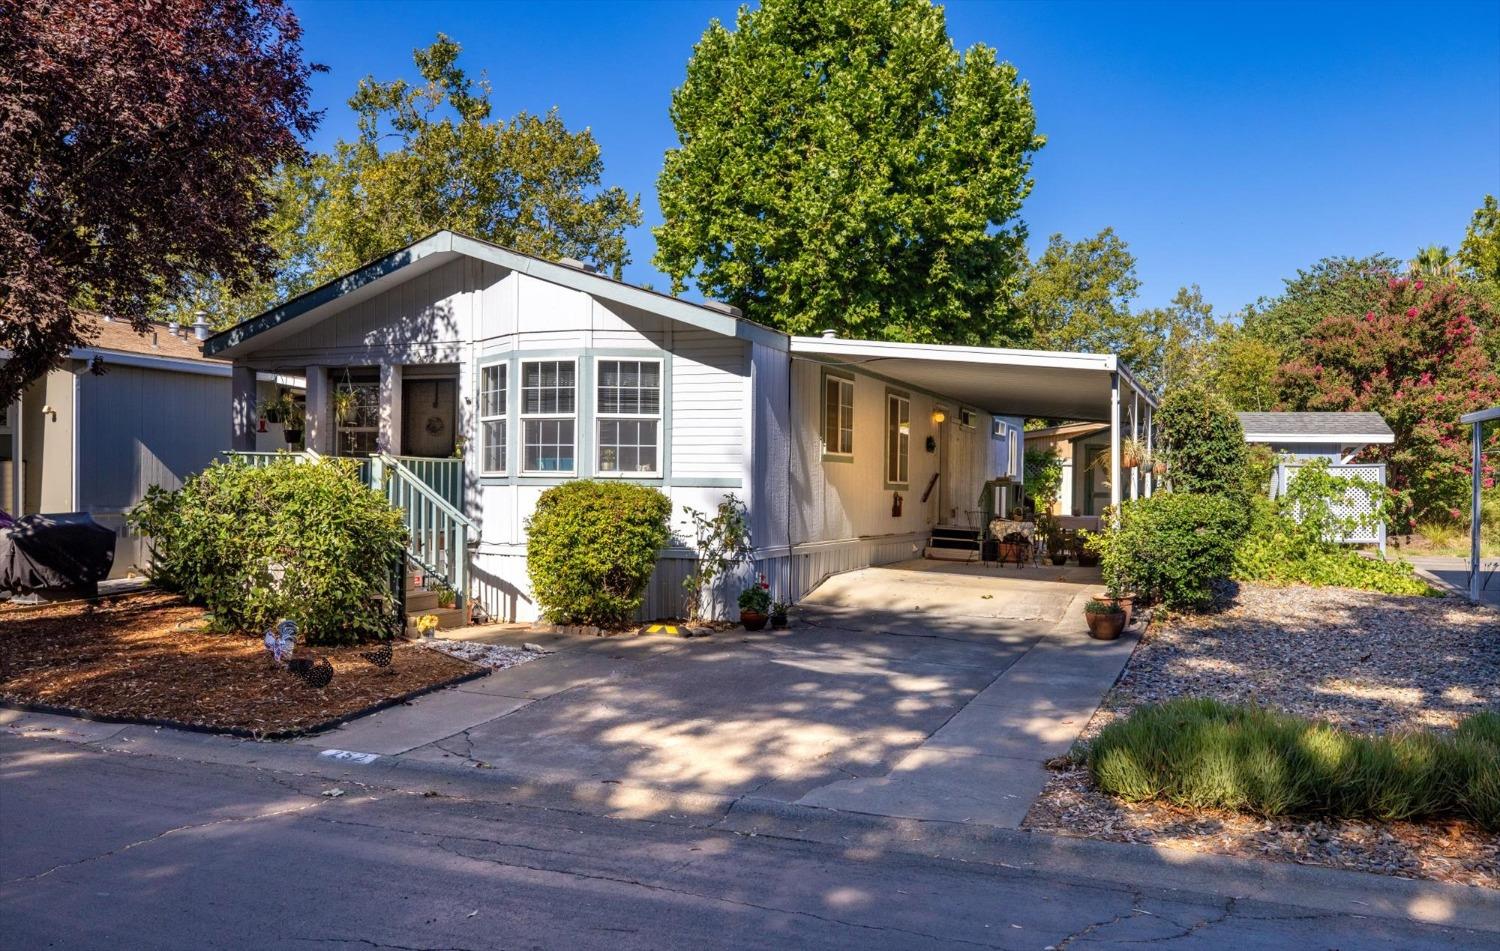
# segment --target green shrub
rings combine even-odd
[[[1109,588],[1135,593],[1172,609],[1204,609],[1212,604],[1215,584],[1228,578],[1233,567],[1237,541],[1244,531],[1247,519],[1244,500],[1227,496],[1176,492],[1165,492],[1122,504],[1116,523],[1101,533],[1088,533],[1087,546],[1099,554],[1101,571]]]
[[[619,626],[629,621],[641,605],[643,593],[655,567],[658,553],[669,539],[670,500],[655,488],[619,481],[574,480],[551,488],[542,494],[528,523],[528,572],[535,597],[545,618],[557,623]]]
[[[1193,384],[1171,390],[1166,394],[1155,417],[1162,455],[1168,464],[1167,479],[1174,492],[1205,493],[1239,493],[1246,477],[1248,453],[1241,424],[1228,402],[1204,386]]]
[[[1088,746],[1085,761],[1098,788],[1128,801],[1160,799],[1193,809],[1223,808],[1267,816],[1317,815],[1385,820],[1415,820],[1448,815],[1468,816],[1490,831],[1500,829],[1500,715],[1486,712],[1470,717],[1450,736],[1418,732],[1380,736],[1352,733],[1318,722],[1251,706],[1234,706],[1199,697],[1138,708],[1127,718],[1108,725]]]
[[[1373,484],[1363,480],[1331,475],[1325,460],[1317,460],[1299,470],[1283,498],[1275,501],[1262,497],[1250,497],[1251,525],[1235,554],[1234,576],[1239,580],[1356,588],[1400,595],[1436,595],[1440,593],[1416,576],[1409,563],[1367,557],[1355,549],[1331,540],[1351,531],[1379,524],[1388,515],[1388,503]],[[1338,516],[1334,502],[1351,493],[1368,493],[1370,513],[1358,518]]]
[[[1063,459],[1052,447],[1026,449],[1024,456],[1024,488],[1038,512],[1047,511],[1059,498],[1063,474]]]
[[[220,629],[258,632],[283,616],[297,621],[308,644],[333,644],[393,636],[402,625],[391,593],[404,555],[406,533],[401,514],[359,480],[354,461],[333,459],[305,465],[290,457],[256,469],[239,460],[215,463],[174,492],[153,487],[127,517],[133,528],[150,538],[153,581],[206,606]]]

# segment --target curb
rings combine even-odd
[[[97,714],[82,708],[13,699],[0,697],[0,708],[26,712],[64,716],[97,723],[163,727],[191,733],[225,736],[261,741],[287,740],[318,734],[391,707],[404,704],[430,693],[483,678],[492,673],[487,669],[481,669],[385,699],[351,712],[305,727],[267,732],[260,732],[236,726],[217,726],[160,718],[104,714]]]

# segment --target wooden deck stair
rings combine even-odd
[[[440,607],[441,596],[438,591],[426,588],[422,583],[422,576],[417,573],[408,573],[405,595],[406,621],[406,632],[408,637],[417,637],[416,619],[424,615],[431,614],[438,617],[438,629],[443,630],[467,627],[467,607]]]

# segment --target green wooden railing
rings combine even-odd
[[[395,460],[442,497],[452,507],[460,511],[464,511],[464,471],[463,460],[459,458],[438,458],[407,456],[393,456]]]

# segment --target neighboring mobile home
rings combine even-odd
[[[184,478],[202,468],[223,449],[230,431],[224,408],[230,396],[230,365],[201,355],[201,339],[209,336],[206,323],[194,328],[158,323],[139,335],[128,324],[90,317],[94,343],[71,351],[62,366],[28,385],[19,399],[0,414],[0,506],[15,515],[85,512],[118,534],[113,573],[118,576],[143,569],[147,557],[142,540],[125,529],[124,513],[142,498],[149,485],[176,488]]]
[[[318,453],[372,457],[370,468],[401,484],[393,493],[414,527],[413,558],[498,618],[535,618],[526,571],[526,520],[545,488],[573,478],[627,479],[658,487],[672,499],[678,545],[664,552],[642,613],[653,618],[682,613],[682,581],[692,566],[690,508],[707,512],[732,493],[749,507],[757,573],[767,576],[776,597],[794,600],[831,573],[921,555],[937,526],[982,527],[1022,476],[1024,415],[1112,421],[1115,472],[1120,433],[1144,432],[1154,402],[1114,356],[906,344],[786,335],[744,319],[727,304],[691,302],[608,279],[575,261],[547,261],[449,232],[440,232],[208,339],[204,352],[233,362],[232,449],[256,452],[260,416],[257,374],[306,379],[305,446]],[[1150,490],[1133,479],[1128,495]]]

